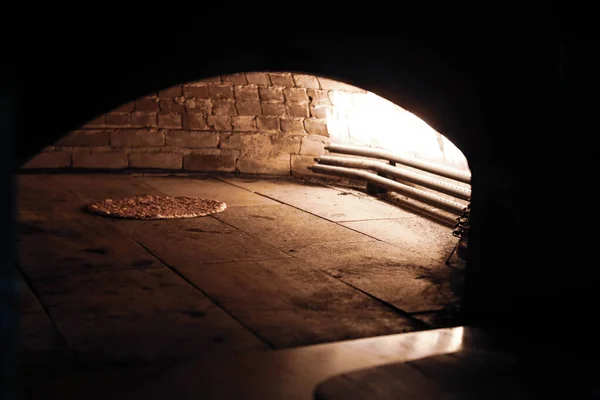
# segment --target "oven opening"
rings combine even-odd
[[[21,350],[31,362],[49,354],[59,363],[75,353],[77,362],[88,364],[137,363],[279,349],[460,325],[461,290],[468,247],[470,172],[466,156],[448,139],[409,111],[369,91],[323,77],[285,72],[247,72],[187,82],[133,99],[78,127],[28,161],[18,176],[19,261],[24,301],[21,329]],[[168,208],[149,202],[140,205],[140,195],[158,201],[184,198],[223,203],[224,207],[210,211]],[[90,212],[89,204],[106,201],[113,205],[124,198],[133,201],[108,215]],[[121,211],[126,218],[113,218]]]

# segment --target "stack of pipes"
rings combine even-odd
[[[470,187],[471,173],[395,154],[379,149],[364,147],[335,144],[331,144],[325,148],[331,153],[348,155],[356,157],[345,157],[326,155],[315,158],[316,164],[308,168],[316,173],[338,176],[367,182],[370,193],[390,191],[427,204],[454,215],[455,227],[455,232],[461,231],[461,237],[466,236],[465,226],[469,227],[468,222],[464,220],[468,212],[471,191]]]

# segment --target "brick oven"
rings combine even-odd
[[[510,344],[554,362],[563,353],[596,354],[593,329],[557,329],[549,323],[566,314],[570,321],[584,321],[594,307],[594,279],[585,279],[561,267],[590,265],[586,250],[594,235],[557,235],[547,192],[556,174],[548,173],[548,154],[571,154],[572,159],[584,160],[579,140],[566,152],[568,141],[554,140],[549,133],[556,128],[568,137],[590,131],[583,128],[584,76],[594,65],[585,46],[567,45],[566,67],[553,49],[554,42],[542,38],[543,30],[531,29],[531,20],[506,28],[506,20],[458,21],[428,16],[419,20],[408,18],[393,27],[403,31],[396,36],[310,38],[299,35],[273,35],[268,46],[257,46],[255,40],[240,40],[233,47],[229,38],[213,35],[198,52],[198,35],[157,35],[153,41],[138,40],[132,60],[115,62],[117,50],[132,55],[131,41],[116,40],[111,43],[112,59],[99,61],[98,48],[106,48],[106,37],[82,47],[70,42],[39,37],[39,42],[57,51],[60,43],[70,47],[41,69],[38,61],[18,79],[24,87],[11,105],[19,105],[15,139],[16,154],[4,153],[30,172],[57,170],[62,178],[27,177],[30,190],[23,203],[28,207],[22,217],[39,225],[19,226],[19,234],[53,236],[49,249],[66,248],[59,272],[68,275],[80,259],[69,252],[84,252],[86,272],[69,283],[46,267],[54,261],[38,251],[26,283],[31,307],[22,312],[33,346],[43,354],[62,353],[66,344],[72,347],[66,354],[88,361],[98,355],[117,358],[141,351],[133,361],[155,361],[166,347],[172,354],[211,356],[223,349],[277,348],[314,342],[313,333],[328,323],[336,329],[318,331],[322,338],[338,340],[424,328],[432,314],[416,307],[410,312],[400,312],[394,301],[409,298],[398,278],[384,274],[392,264],[387,251],[351,252],[365,242],[380,247],[383,240],[355,240],[346,229],[328,237],[333,241],[341,237],[350,245],[301,253],[285,241],[291,237],[289,227],[273,223],[281,214],[267,211],[252,213],[253,227],[242,216],[202,219],[169,229],[170,223],[152,225],[152,229],[78,220],[81,204],[93,197],[161,189],[215,195],[213,175],[199,183],[182,179],[176,186],[144,175],[139,179],[116,174],[98,174],[92,179],[63,172],[139,170],[280,174],[311,173],[305,169],[333,138],[343,138],[343,115],[334,112],[336,93],[362,93],[324,86],[321,73],[368,89],[420,116],[464,150],[473,169],[473,231],[466,285],[465,322],[493,332],[502,344]],[[238,207],[285,207],[306,212],[292,221],[305,232],[294,240],[326,241],[311,196],[283,199],[253,180],[234,177],[224,193],[240,192]],[[322,214],[356,233],[374,221],[383,226],[391,221],[365,212],[361,221],[342,220],[341,200]],[[234,244],[216,264],[197,261],[197,250],[215,251],[218,235]],[[334,270],[295,268],[298,259],[321,256],[330,265],[335,255],[341,257]],[[156,54],[156,47],[187,56],[171,63],[140,62],[138,54]],[[273,242],[245,249],[257,259],[237,264],[230,257],[243,255],[238,245],[260,239]],[[282,303],[272,302],[281,287],[295,294],[284,299],[294,309],[274,317]],[[32,93],[50,93],[53,98],[37,111],[30,108]],[[368,278],[347,267],[349,260],[362,254],[361,265],[368,267]],[[443,281],[421,273],[411,264],[408,277],[422,283]],[[391,283],[387,292],[374,294],[363,285]],[[254,227],[278,228],[268,234],[237,232]],[[107,301],[104,308],[93,303],[94,298],[113,299],[122,294],[126,301]],[[351,198],[350,191],[329,192],[331,200]],[[153,289],[159,286],[173,297],[152,297]],[[180,276],[164,264],[180,265],[188,271]],[[103,270],[106,256],[121,270]],[[12,190],[7,190],[3,209],[10,210]],[[239,275],[253,276],[252,285],[240,284]],[[220,285],[203,284],[201,280],[214,278]],[[108,353],[94,346],[110,342]],[[319,76],[289,73],[294,68]],[[415,241],[410,246],[419,250],[428,246]],[[393,231],[386,226],[370,236]],[[106,251],[106,243],[113,243],[117,251]],[[95,61],[86,64],[78,51]],[[331,114],[319,117],[318,110],[331,110]],[[8,240],[2,249],[12,256]],[[249,309],[262,311],[255,320]],[[332,305],[337,308],[315,317]],[[111,386],[101,379],[98,388]],[[43,308],[36,301],[46,296]],[[552,248],[576,251],[547,251]],[[55,341],[57,326],[62,332]],[[355,207],[351,211],[374,209]]]
[[[335,163],[319,167],[336,169],[335,162],[356,160],[338,149],[342,146],[387,150],[403,158],[450,168],[470,177],[466,158],[452,142],[407,110],[365,89],[320,76],[290,72],[260,72],[219,75],[174,85],[139,96],[75,127],[24,163],[17,179],[20,273],[32,312],[26,311],[23,335],[40,336],[60,355],[65,346],[52,340],[55,330],[66,338],[66,346],[86,363],[154,361],[268,348],[275,349],[454,326],[461,298],[462,262],[449,262],[457,242],[451,229],[470,196],[449,203],[455,210],[432,218],[432,207],[366,190],[365,184],[324,172],[314,173],[316,161]],[[110,218],[107,203],[136,196],[151,199],[182,197],[218,201],[218,210],[200,217],[185,210],[176,215],[189,217],[139,220]],[[24,350],[27,360],[40,351],[38,343],[25,341]],[[398,169],[407,182],[433,183],[432,177],[411,178],[410,172]],[[92,212],[91,204],[102,204],[102,217]],[[149,213],[157,203],[145,203]],[[422,198],[439,196],[428,192]],[[438,188],[449,184],[437,181]]]

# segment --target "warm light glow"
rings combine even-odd
[[[463,170],[469,171],[467,160],[461,151],[451,142],[415,115],[384,99],[370,92],[357,93],[331,92],[331,100],[334,105],[331,111],[327,110],[327,122],[330,138],[333,143],[365,145],[382,148],[400,155],[412,157]]]
[[[416,340],[413,346],[413,352],[419,354],[424,354],[428,352],[439,352],[439,354],[456,352],[462,349],[464,331],[464,327],[457,327],[450,330],[439,330],[429,331],[427,335],[415,335]]]
[[[306,372],[305,365],[317,365],[320,366],[307,376],[314,378],[316,384],[332,376],[387,364],[416,360],[438,355],[454,353],[463,349],[463,337],[465,332],[463,327],[440,329],[368,338],[309,346],[297,349],[286,350],[281,353],[282,361],[287,369],[292,370],[299,368]]]
[[[462,327],[457,327],[452,330],[451,338],[449,347],[447,348],[451,349],[450,352],[454,352],[458,351],[462,349],[464,334],[464,328]]]

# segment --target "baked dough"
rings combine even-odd
[[[151,219],[171,219],[192,218],[204,216],[224,211],[227,207],[224,202],[214,200],[181,196],[179,197],[147,195],[140,195],[119,199],[106,199],[88,204],[87,209],[93,213],[115,218],[136,219],[146,220]]]

